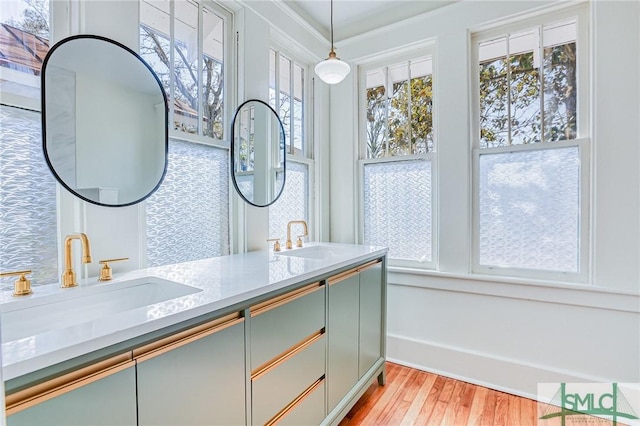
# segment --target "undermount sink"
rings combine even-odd
[[[287,256],[321,260],[322,259],[326,259],[334,254],[334,249],[329,247],[321,246],[310,246],[312,247],[299,248],[290,250],[286,250],[279,253],[281,255]]]
[[[127,281],[69,289],[53,294],[0,305],[0,310],[2,329],[2,341],[7,342],[53,330],[91,321],[110,315],[143,307],[181,297],[201,291],[197,288],[154,277],[144,277]]]

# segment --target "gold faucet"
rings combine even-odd
[[[66,236],[64,243],[64,255],[65,269],[62,275],[62,288],[68,288],[77,286],[76,277],[72,264],[72,240],[77,239],[81,240],[83,253],[82,264],[91,263],[90,243],[88,237],[83,233],[79,233],[77,234],[70,234]]]
[[[302,247],[303,245],[301,237],[308,236],[308,230],[307,223],[303,220],[299,220],[297,221],[289,221],[287,225],[287,235],[286,248],[289,249],[293,248],[291,237],[291,225],[296,224],[302,224],[304,228],[304,234],[298,236],[296,244],[297,247]]]

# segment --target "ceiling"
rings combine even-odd
[[[333,7],[334,29],[334,41],[337,42],[375,29],[396,22],[451,4],[460,0],[334,0]],[[304,19],[321,34],[330,40],[330,22],[331,10],[330,0],[284,0],[285,4]]]

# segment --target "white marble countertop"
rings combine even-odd
[[[133,279],[151,276],[191,286],[199,290],[195,293],[158,303],[113,314],[88,321],[80,317],[70,326],[59,328],[54,327],[41,333],[2,343],[3,379],[10,380],[82,355],[98,350],[207,314],[230,307],[349,265],[386,254],[387,249],[382,247],[325,243],[309,243],[299,251],[309,247],[322,246],[327,249],[321,258],[289,256],[274,251],[259,251],[145,269],[114,276],[114,280],[101,284],[94,278],[81,281],[78,287],[70,289],[62,289],[56,284],[35,287],[34,294],[23,298],[14,298],[9,291],[0,292],[0,322],[3,312],[15,311],[26,305],[38,304],[38,298],[63,297],[79,289],[101,286],[101,292]]]

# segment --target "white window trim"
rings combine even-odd
[[[565,282],[586,283],[588,279],[588,274],[590,262],[588,241],[589,235],[590,214],[589,201],[590,197],[589,188],[590,165],[589,161],[590,143],[589,139],[576,139],[572,140],[526,145],[515,145],[511,146],[480,149],[476,147],[473,151],[473,226],[472,238],[473,248],[472,273],[509,277],[526,278]],[[479,264],[480,249],[480,235],[479,224],[480,220],[479,201],[479,187],[480,175],[479,164],[480,156],[499,153],[522,152],[531,152],[541,150],[557,149],[575,147],[579,148],[580,167],[579,225],[578,272],[549,271],[549,270],[491,266]]]
[[[472,248],[471,273],[495,276],[550,280],[572,283],[590,283],[592,266],[591,235],[591,172],[592,144],[589,136],[591,132],[591,112],[589,106],[591,99],[589,17],[588,5],[584,3],[559,9],[553,8],[553,12],[547,9],[531,17],[503,25],[494,25],[471,34],[470,88],[473,101],[471,111],[471,140],[473,155],[472,192]],[[479,264],[479,159],[481,154],[501,153],[560,148],[578,147],[580,160],[579,248],[578,247],[579,267],[578,272],[568,272],[488,266]],[[577,29],[576,46],[578,61],[576,67],[578,100],[577,111],[578,118],[577,127],[578,138],[571,140],[546,142],[524,145],[516,145],[493,148],[479,148],[480,122],[479,82],[478,78],[479,68],[478,45],[482,42],[529,28],[565,20],[575,17]]]
[[[433,89],[433,113],[434,151],[425,154],[387,157],[374,159],[367,159],[367,136],[365,127],[366,117],[365,107],[366,103],[366,71],[413,59],[417,57],[431,56],[432,62],[432,76],[434,83],[437,79],[437,60],[436,49],[433,41],[412,45],[399,54],[381,55],[362,62],[358,66],[358,137],[358,172],[356,182],[358,194],[357,223],[356,236],[358,243],[364,244],[364,169],[366,164],[386,162],[411,161],[431,161],[432,204],[431,208],[432,234],[432,259],[428,262],[422,262],[415,260],[389,258],[389,265],[393,267],[400,267],[435,270],[438,268],[439,260],[438,246],[439,236],[439,194],[438,171],[438,134],[437,123],[439,111],[438,106],[438,91],[435,83]]]
[[[199,13],[198,26],[202,28],[202,8],[205,7],[223,17],[225,26],[224,33],[224,103],[223,112],[224,136],[222,140],[197,134],[191,134],[173,129],[173,102],[169,102],[168,144],[173,139],[181,141],[200,144],[226,150],[229,156],[230,144],[231,118],[233,114],[231,106],[236,104],[237,72],[236,13],[215,2],[204,0],[199,2]],[[138,251],[141,267],[147,267],[147,233],[146,200],[137,205],[138,227],[139,232],[138,245]],[[230,176],[228,182],[228,220],[229,226],[228,233],[230,254],[235,253],[237,243],[234,232],[239,228],[234,200],[235,192]],[[202,58],[202,35],[199,31],[198,38],[198,57]],[[171,19],[170,26],[170,40],[173,42],[175,20]],[[174,49],[170,48],[171,63],[170,72],[173,77]],[[174,0],[170,4],[170,16],[174,17]],[[174,80],[172,76],[169,90],[174,91]],[[199,98],[202,99],[202,88],[200,84],[199,91]],[[137,25],[141,25],[140,18]],[[167,96],[172,96],[169,92]]]
[[[474,148],[479,146],[480,123],[478,118],[480,113],[479,92],[479,82],[478,78],[479,68],[478,44],[511,33],[521,32],[522,30],[555,22],[576,18],[577,28],[576,50],[579,61],[577,65],[577,89],[579,94],[577,107],[578,111],[578,121],[577,126],[578,138],[583,138],[590,134],[590,117],[589,102],[591,98],[590,94],[589,63],[589,29],[588,8],[585,3],[549,13],[548,12],[513,23],[495,28],[482,30],[471,34],[470,88],[472,99],[471,124],[471,141]]]
[[[286,152],[286,163],[295,162],[307,165],[309,174],[307,191],[309,195],[308,204],[308,229],[309,233],[308,241],[313,241],[320,233],[320,218],[318,189],[316,185],[316,161],[313,125],[313,113],[314,97],[313,84],[314,78],[312,70],[313,58],[300,53],[296,43],[277,32],[272,32],[270,50],[276,51],[276,74],[278,74],[279,66],[278,55],[282,54],[292,61],[292,67],[295,62],[304,69],[303,82],[303,153],[291,153],[287,147]],[[276,75],[276,94],[279,87],[279,77]],[[293,49],[285,47],[285,43],[292,44]],[[290,141],[291,147],[294,141]]]
[[[173,129],[174,102],[169,101],[169,120],[168,138],[190,142],[194,142],[229,149],[230,145],[230,124],[233,113],[231,105],[235,105],[236,67],[235,59],[236,55],[235,30],[235,13],[216,2],[203,0],[198,2],[198,58],[202,58],[203,34],[199,30],[203,25],[203,9],[205,8],[224,19],[224,60],[223,64],[224,80],[224,94],[223,121],[224,127],[222,140],[198,134],[193,134]],[[175,25],[174,19],[175,15],[175,2],[170,1],[170,32],[169,36],[170,42],[170,73],[171,77],[169,91],[173,93],[175,89],[174,76],[175,52],[173,48]],[[198,98],[200,102],[198,110],[198,125],[199,131],[202,124],[200,115],[202,111],[202,85],[198,84]],[[171,93],[167,93],[167,97],[171,98]]]
[[[394,258],[388,258],[389,265],[393,267],[400,267],[426,269],[436,270],[438,263],[438,243],[439,235],[437,202],[438,194],[438,175],[437,156],[433,153],[426,153],[428,154],[401,156],[386,158],[358,160],[358,200],[360,208],[358,210],[358,240],[360,244],[364,244],[364,178],[365,166],[368,164],[402,162],[407,162],[426,161],[431,163],[431,196],[432,201],[431,212],[432,234],[431,249],[432,257],[431,261],[423,261]]]

